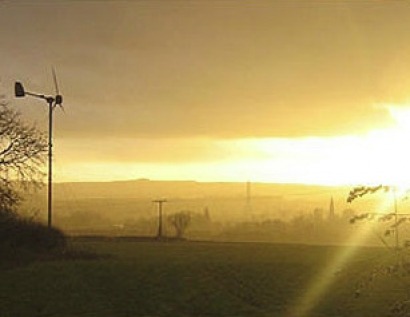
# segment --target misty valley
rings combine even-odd
[[[55,185],[56,196],[54,221],[55,225],[71,235],[78,236],[96,235],[103,236],[126,236],[157,237],[159,221],[158,207],[154,200],[160,196],[167,199],[163,206],[163,228],[164,236],[171,238],[176,236],[175,226],[170,222],[170,217],[181,212],[189,214],[190,219],[184,231],[184,239],[193,240],[259,242],[347,245],[353,244],[380,246],[386,243],[394,245],[393,235],[385,235],[386,231],[395,223],[393,218],[383,222],[365,221],[352,222],[353,218],[371,210],[387,213],[393,209],[391,196],[382,193],[361,199],[351,203],[346,202],[350,188],[347,187],[257,183],[214,183],[136,180],[132,181],[97,183],[61,183]],[[26,197],[22,213],[43,220],[46,215],[39,212],[46,207],[39,198],[45,193],[39,192]],[[372,225],[374,233],[368,235],[364,240],[354,241],[350,238],[363,227]],[[400,244],[404,244],[410,238],[408,225],[405,221],[401,226]],[[401,200],[399,208],[404,209],[410,204],[405,200]],[[385,209],[381,210],[376,208],[384,200]]]

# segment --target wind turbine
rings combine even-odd
[[[15,82],[15,96],[18,98],[29,96],[42,99],[46,101],[48,105],[49,109],[48,141],[48,201],[48,228],[51,228],[52,224],[52,147],[53,117],[53,112],[56,107],[60,106],[62,110],[63,96],[59,93],[59,89],[56,74],[54,68],[52,68],[52,72],[55,89],[55,96],[50,96],[29,92],[25,90],[23,84],[20,82]]]

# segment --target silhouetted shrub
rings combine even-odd
[[[24,249],[34,252],[63,251],[66,246],[66,237],[61,231],[55,228],[50,228],[32,219],[22,218],[15,213],[9,210],[0,210],[0,249],[16,252],[19,250]]]

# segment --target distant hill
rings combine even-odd
[[[109,198],[113,199],[124,198],[154,199],[160,197],[179,199],[235,197],[247,198],[247,184],[234,182],[207,182],[185,181],[154,181],[143,179],[141,180],[107,182],[87,182],[65,183],[58,183],[54,185],[55,199],[60,200],[91,198]],[[250,183],[250,193],[251,197],[283,197],[295,199],[300,198],[325,196],[326,197],[342,195],[347,195],[349,188],[345,187],[323,186],[312,185],[294,184]]]

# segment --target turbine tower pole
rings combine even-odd
[[[53,181],[52,174],[52,159],[53,155],[52,151],[53,143],[52,145],[53,129],[53,112],[56,106],[60,106],[63,110],[62,102],[63,104],[63,98],[60,94],[56,74],[54,68],[52,68],[52,74],[56,92],[55,96],[47,96],[43,94],[40,94],[26,91],[23,86],[21,82],[15,82],[15,96],[18,98],[29,96],[41,99],[47,102],[49,108],[49,112],[48,141],[48,183],[47,200],[48,228],[52,228],[52,185]]]
[[[53,107],[54,109],[53,103],[54,99],[49,99],[47,100],[49,107],[49,112],[48,145],[48,228],[52,228],[52,179],[53,181],[52,174],[52,149],[53,143],[52,145],[53,119]]]

